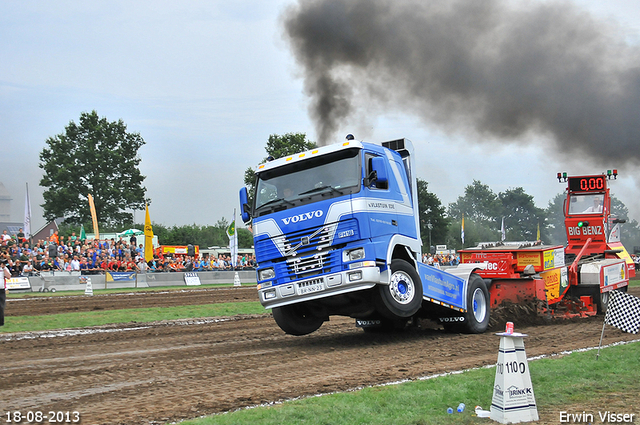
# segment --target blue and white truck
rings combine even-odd
[[[251,222],[257,263],[257,283],[260,301],[265,308],[272,309],[273,317],[282,330],[291,335],[304,335],[314,332],[334,314],[356,318],[356,325],[368,330],[380,328],[389,330],[403,328],[412,317],[439,319],[448,330],[475,333],[485,332],[489,323],[490,303],[486,282],[474,271],[483,268],[483,263],[465,264],[446,271],[422,263],[420,228],[413,148],[410,140],[402,139],[385,142],[380,145],[357,141],[351,136],[344,142],[273,160],[257,166],[255,189],[250,198],[246,187],[239,190],[243,222]]]

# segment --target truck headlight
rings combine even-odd
[[[261,270],[258,272],[259,280],[261,281],[275,278],[275,272],[273,268],[268,268]]]
[[[364,248],[358,248],[348,252],[347,257],[348,255],[348,261],[355,261],[359,260],[364,259],[365,255],[365,253]]]
[[[352,282],[360,280],[362,280],[362,272],[360,271],[356,271],[358,272],[353,272],[348,274],[349,281]]]

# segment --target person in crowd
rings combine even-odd
[[[193,271],[194,266],[192,258],[193,257],[187,256],[186,255],[181,263],[181,268],[185,270],[183,271]]]
[[[27,260],[24,264],[23,268],[22,269],[21,275],[26,276],[31,276],[35,273],[35,269],[31,260]]]
[[[155,272],[158,271],[157,267],[157,263],[155,257],[147,262],[147,270],[151,272]]]
[[[3,231],[3,235],[2,233],[1,238],[3,245],[5,245],[11,240],[11,236],[9,235],[7,230],[6,229]]]
[[[80,271],[80,261],[77,255],[74,255],[72,260],[70,262],[70,267],[71,271]]]
[[[199,256],[196,256],[196,257],[193,262],[193,270],[196,271],[202,271],[203,269],[203,262],[201,261]]]
[[[11,278],[11,274],[8,268],[5,259],[0,260],[0,266],[2,270],[3,277],[2,284],[0,287],[0,326],[4,326],[4,313],[5,309],[7,288],[6,281],[7,279]]]
[[[181,266],[179,261],[177,260],[179,259],[171,259],[169,265],[170,271],[172,272],[176,272],[181,271]]]
[[[79,263],[79,269],[81,273],[81,274],[85,275],[86,274],[90,274],[91,267],[87,259],[87,257],[82,257]]]
[[[125,261],[124,264],[124,271],[129,272],[136,272],[140,271],[138,266],[131,256],[127,256]]]
[[[147,263],[142,255],[138,255],[135,257],[135,261],[137,265],[138,269],[138,271],[143,273],[147,271]]]
[[[42,266],[42,271],[56,271],[60,269],[51,257],[47,257],[43,263]]]

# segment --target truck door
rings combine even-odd
[[[364,191],[367,215],[369,221],[368,225],[372,239],[380,236],[398,233],[397,215],[394,202],[391,195],[390,186],[392,186],[394,178],[389,173],[389,167],[385,161],[386,173],[389,178],[386,182],[379,182],[375,181],[368,185],[365,185]],[[373,170],[372,165],[372,159],[378,155],[366,152],[364,156],[364,178],[370,176]]]

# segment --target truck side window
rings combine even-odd
[[[365,153],[365,178],[370,175],[371,171],[372,171],[372,158],[376,156],[370,153]],[[371,187],[371,188],[382,189],[388,189],[388,182],[383,183],[375,182]]]

